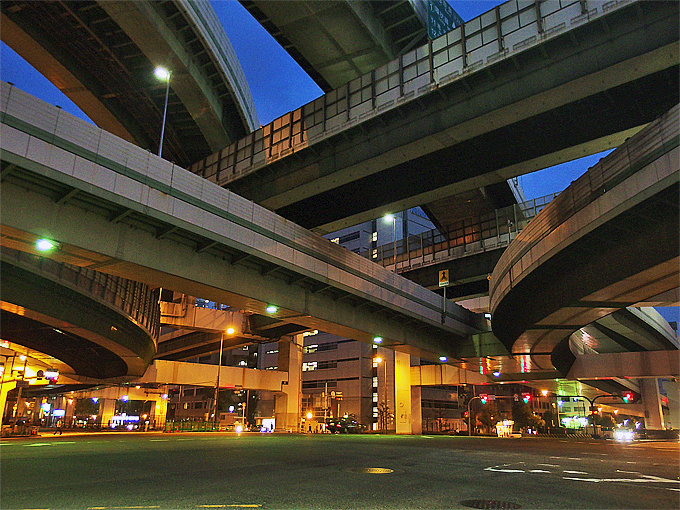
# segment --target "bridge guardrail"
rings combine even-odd
[[[404,271],[417,267],[432,264],[443,260],[507,245],[548,203],[556,197],[558,193],[548,195],[496,210],[480,216],[465,218],[448,227],[445,233],[434,229],[410,236],[406,239],[397,240],[396,246],[398,271]],[[391,242],[379,246],[373,250],[361,251],[359,255],[371,259],[384,267],[394,265],[395,244]]]
[[[501,257],[492,275],[490,293],[492,297],[491,309],[512,286],[511,272],[514,265],[538,243],[571,217],[638,171],[678,145],[680,141],[680,125],[677,120],[680,109],[678,105],[650,124],[640,132],[626,141],[619,148],[602,159],[574,182],[548,205],[517,237],[514,243],[509,246]],[[504,292],[496,292],[497,288]]]
[[[495,63],[499,60],[526,50],[564,32],[594,20],[636,0],[613,0],[605,3],[568,0],[546,2],[510,0],[391,62],[324,95],[305,105],[278,118],[242,139],[192,165],[190,171],[222,186],[270,163],[355,126],[386,111]]]
[[[72,288],[83,294],[89,295],[93,298],[104,302],[122,311],[131,317],[148,331],[157,344],[160,327],[160,310],[157,293],[145,284],[57,261],[29,253],[2,247],[1,252],[4,261],[43,275],[54,281]]]

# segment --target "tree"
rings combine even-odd
[[[96,403],[90,398],[86,398],[82,399],[76,399],[75,412],[76,416],[89,416],[98,414],[99,406],[98,402]]]
[[[545,426],[545,421],[533,413],[530,406],[519,400],[518,402],[513,402],[512,409],[512,415],[515,426],[521,430],[528,428],[537,428]]]
[[[482,406],[479,410],[477,414],[477,421],[483,425],[487,432],[490,432],[499,420],[500,414],[495,404],[493,403],[487,403]]]

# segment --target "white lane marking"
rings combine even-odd
[[[630,471],[618,470],[617,468],[616,472],[631,474],[640,474],[640,472],[634,471]]]
[[[27,447],[35,447],[50,446],[53,444],[51,443],[34,443],[25,445],[23,446]]]
[[[73,441],[56,441],[52,444],[56,445],[63,444],[74,444],[77,442]]]
[[[567,470],[562,471],[565,473],[572,474],[588,474],[587,472],[577,471]]]
[[[552,472],[545,470],[535,469],[528,472],[533,473],[550,473]]]
[[[568,460],[573,460],[580,461],[583,459],[579,458],[568,458]]]
[[[600,482],[616,482],[639,483],[671,483],[675,484],[680,483],[680,480],[676,480],[666,479],[650,475],[642,475],[642,478],[605,478],[601,479],[595,478],[586,478],[564,477],[562,478],[573,480],[599,483]]]
[[[524,470],[510,469],[498,469],[494,467],[488,467],[484,470],[497,472],[514,473],[522,473],[526,472]]]
[[[166,442],[170,440],[167,439],[150,439],[150,442]]]
[[[539,463],[536,465],[540,466],[551,467],[559,467],[559,465],[549,464],[543,463]]]

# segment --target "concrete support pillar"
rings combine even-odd
[[[101,427],[106,429],[109,425],[109,422],[114,415],[115,411],[116,399],[106,398],[108,399],[100,399],[99,403],[100,407]]]
[[[298,432],[300,427],[300,415],[302,396],[302,355],[303,335],[297,335],[293,337],[284,337],[279,341],[278,364],[278,370],[288,372],[288,383],[282,386],[282,393],[275,395],[275,424],[276,430],[291,432]]]
[[[0,423],[7,413],[8,415],[10,410],[6,410],[7,402],[7,394],[16,387],[16,383],[13,381],[9,382],[4,382],[0,390],[0,409],[2,413],[0,416]]]
[[[160,397],[154,401],[154,405],[151,406],[151,412],[149,422],[149,427],[155,429],[164,429],[167,413],[167,398]]]
[[[397,434],[412,434],[412,411],[410,369],[410,355],[395,351],[395,422]]]
[[[663,414],[661,406],[661,402],[658,382],[656,378],[645,378],[638,380],[641,393],[641,397],[645,420],[645,428],[649,430],[663,430]]]
[[[422,434],[422,407],[421,403],[422,395],[422,388],[419,386],[411,386],[411,424],[412,434],[418,435]]]

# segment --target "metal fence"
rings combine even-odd
[[[599,17],[635,0],[614,0],[606,2],[595,2],[583,0],[559,0],[545,1],[510,0],[387,64],[330,92],[258,129],[246,137],[190,166],[192,172],[222,186],[272,162],[357,125],[386,111],[486,67]]]
[[[158,294],[145,284],[56,261],[45,257],[4,247],[1,248],[2,260],[55,281],[91,298],[101,301],[122,311],[133,319],[150,333],[156,343],[158,339],[160,326],[160,308],[158,302]]]
[[[402,239],[379,246],[374,250],[365,251],[359,254],[383,266],[394,266],[395,244],[396,248],[398,270],[407,270],[411,268],[438,262],[445,259],[462,256],[472,253],[505,246],[549,203],[559,194],[554,193],[545,196],[496,210],[480,216],[466,218],[448,226],[446,233],[436,229],[430,230]]]
[[[680,125],[677,119],[680,112],[680,106],[676,106],[625,142],[616,150],[601,160],[575,181],[546,207],[542,214],[529,224],[522,232],[520,237],[521,241],[512,245],[505,251],[494,270],[492,278],[492,292],[497,287],[510,285],[510,272],[515,263],[552,232],[574,215],[603,195],[617,186],[640,170],[677,146],[680,140]]]

